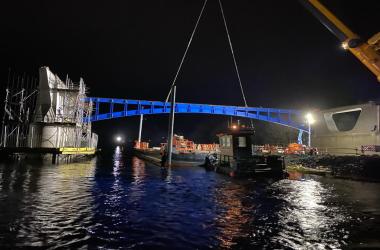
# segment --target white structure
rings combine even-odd
[[[318,148],[320,152],[323,152],[337,155],[356,154],[379,154],[380,148],[380,133],[379,129],[380,123],[380,106],[373,102],[368,102],[370,103],[348,106],[325,110],[313,113],[315,121],[312,127],[312,146]]]
[[[86,91],[84,82],[81,77],[79,84],[75,84],[67,77],[65,83],[56,75],[51,72],[48,67],[41,67],[39,70],[39,89],[34,116],[29,128],[28,139],[28,146],[33,148],[37,147],[48,148],[73,147],[89,147],[96,148],[98,139],[97,135],[91,132],[91,123],[83,123],[83,117],[91,116],[92,108],[92,103],[84,103],[81,99],[86,96]]]

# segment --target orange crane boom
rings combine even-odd
[[[342,42],[342,47],[348,50],[355,56],[376,76],[378,81],[380,82],[380,32],[376,34],[366,41],[364,41],[356,34],[352,31],[342,22],[330,11],[322,4],[317,0],[299,0],[312,14]]]

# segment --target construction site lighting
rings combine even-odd
[[[306,120],[308,124],[313,124],[315,121],[313,115],[311,113],[307,113],[305,116]]]

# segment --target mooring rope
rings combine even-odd
[[[187,46],[180,63],[174,78],[169,90],[169,92],[166,98],[165,102],[167,102],[171,93],[173,87],[176,83],[177,79],[188,51],[197,28],[200,20],[203,13],[208,0],[205,0],[200,13],[197,20],[194,28],[191,35],[189,40]]]

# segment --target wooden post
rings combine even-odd
[[[57,157],[56,153],[53,153],[52,156],[52,164],[55,164],[56,162],[56,157]]]

